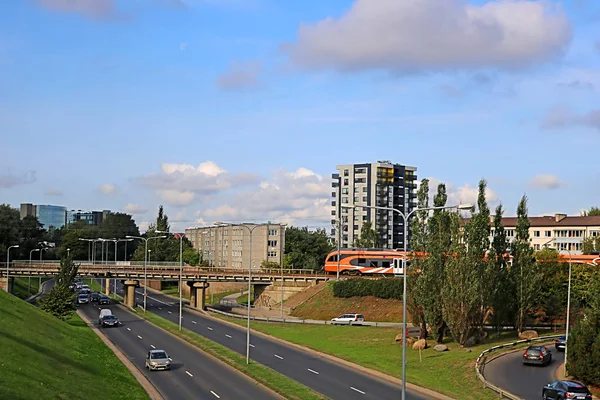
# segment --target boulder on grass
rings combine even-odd
[[[538,338],[539,336],[537,332],[533,330],[527,330],[520,333],[518,338],[520,339],[518,340],[533,339]]]
[[[447,346],[443,344],[438,344],[432,348],[436,351],[441,352],[447,351],[449,350]]]
[[[402,337],[403,335],[401,333],[396,336],[395,340],[397,344],[402,345]],[[412,346],[414,342],[414,339],[407,337],[407,346]]]
[[[424,339],[420,339],[413,344],[412,347],[415,350],[423,350],[428,348],[429,347],[427,341]]]
[[[470,337],[465,341],[464,346],[465,347],[470,347],[474,346],[479,343],[479,339],[476,335]]]

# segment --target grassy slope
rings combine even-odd
[[[394,340],[400,330],[392,328],[305,325],[252,322],[252,328],[279,338],[317,350],[396,377],[401,378],[402,349]],[[422,351],[422,362],[419,361],[419,351],[409,349],[407,353],[407,381],[436,391],[455,398],[468,399],[489,399],[497,397],[491,391],[482,389],[480,382],[475,377],[474,366],[477,356],[484,350],[497,344],[508,342],[514,338],[514,334],[507,334],[485,344],[473,347],[469,353],[450,340],[445,343],[451,351],[442,353],[436,352],[431,348]],[[236,319],[222,318],[243,326],[246,322]],[[436,345],[433,341],[429,341],[430,346]]]
[[[148,399],[147,394],[118,359],[86,325],[79,317],[75,316],[68,322],[62,322],[34,307],[4,292],[0,292],[0,347],[2,354],[0,361],[0,398],[16,400],[23,399],[86,399],[99,395],[106,399]]]
[[[334,298],[332,288],[330,285],[304,303],[300,305],[293,310],[292,315],[301,318],[327,320],[344,313],[360,313],[364,315],[365,319],[369,321],[388,322],[402,322],[402,302],[398,300],[385,299],[381,299],[369,296],[370,297]]]
[[[30,282],[28,278],[23,277],[19,277],[14,279],[13,294],[22,299],[27,299],[32,295],[37,293],[39,289],[39,278],[35,277],[30,279],[32,280]],[[29,293],[29,281],[31,284],[31,290]],[[43,282],[49,279],[43,278],[42,281]]]

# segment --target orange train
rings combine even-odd
[[[340,274],[349,275],[387,275],[402,274],[401,261],[405,257],[405,252],[397,250],[347,248],[341,249],[339,266]],[[571,259],[572,263],[585,264],[600,267],[600,255],[573,255]],[[327,273],[337,273],[338,263],[337,258],[338,254],[337,250],[332,250],[326,258],[324,269]],[[409,265],[412,258],[425,256],[425,253],[414,253],[408,252],[407,262]],[[569,262],[569,255],[559,254],[559,260],[565,262]],[[395,258],[399,260],[395,267],[394,262]],[[511,260],[513,256],[508,256]]]

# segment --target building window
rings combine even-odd
[[[275,251],[268,251],[267,255],[269,256],[267,257],[277,257],[277,252]]]
[[[277,240],[269,240],[268,242],[268,246],[271,247],[276,247],[277,245]]]
[[[354,181],[354,183],[366,183],[366,178],[355,178]]]
[[[359,221],[360,219],[361,218],[357,215],[354,216],[354,221]]]
[[[364,193],[368,192],[368,188],[365,186],[364,188],[363,186],[363,191]]]
[[[343,197],[342,199],[342,203],[344,204],[348,204],[348,197]]]
[[[348,175],[349,177],[349,171],[348,169],[344,169],[343,174],[343,175],[347,177]]]
[[[547,230],[545,232],[545,237],[551,237],[551,231]]]
[[[277,229],[269,229],[269,235],[272,236],[276,236],[278,233]],[[335,215],[335,209],[332,214],[333,215]]]
[[[540,249],[540,244],[535,244],[534,247],[535,250],[539,251]]]
[[[347,186],[348,184],[348,179],[344,179],[344,185]]]
[[[348,194],[348,188],[342,188],[342,194]]]
[[[356,168],[354,172],[355,174],[359,174],[366,173],[366,169],[364,168]]]
[[[366,196],[365,195],[362,199],[362,201],[367,202],[368,197]]]
[[[348,208],[342,208],[341,211],[342,214],[348,214]]]
[[[354,201],[355,203],[359,202],[359,197],[357,196],[354,197]]]
[[[515,230],[509,229],[507,229],[506,232],[507,237],[514,237],[515,235]]]
[[[592,237],[596,237],[600,235],[600,232],[598,231],[591,231],[590,234]]]
[[[540,231],[534,231],[534,237],[540,237]]]

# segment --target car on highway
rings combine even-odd
[[[167,351],[155,349],[157,350],[152,350],[147,353],[145,363],[145,367],[152,371],[153,370],[157,370],[161,369],[168,370],[171,368],[171,361],[166,352]]]
[[[545,400],[571,399],[582,400],[592,400],[592,395],[588,388],[580,382],[567,380],[558,380],[545,386],[542,391],[542,399]]]
[[[552,354],[550,350],[544,346],[537,345],[534,345],[527,347],[522,356],[522,360],[523,364],[533,364],[545,366],[550,364],[552,360]]]
[[[93,302],[98,302],[100,297],[100,294],[98,293],[91,293],[90,297],[90,301]]]
[[[120,323],[117,317],[113,315],[105,315],[101,320],[101,327],[118,327]]]
[[[562,335],[560,338],[555,341],[555,349],[558,351],[565,351],[566,343],[567,342],[566,335]]]
[[[86,293],[80,293],[77,298],[77,303],[80,304],[86,304],[90,302],[90,295]]]
[[[343,314],[339,316],[332,319],[331,320],[331,324],[334,325],[358,325],[362,324],[365,320],[363,315],[359,314]]]
[[[86,284],[82,284],[81,287],[81,289],[84,289],[91,290],[91,287],[90,289],[89,285]]]
[[[110,299],[109,297],[104,295],[100,295],[99,299],[98,300],[98,304],[101,305],[109,305],[110,303]]]

